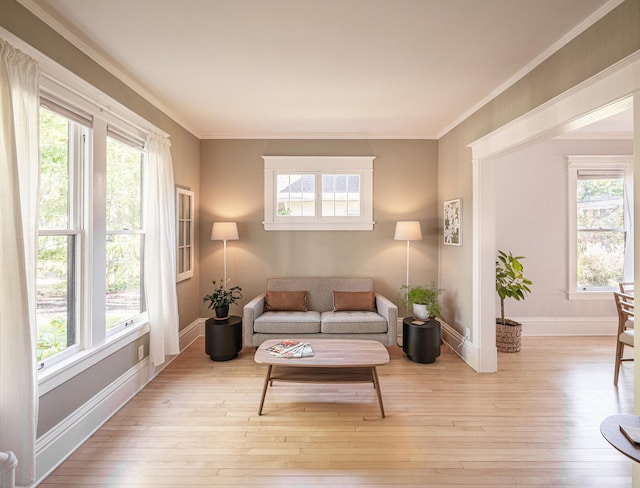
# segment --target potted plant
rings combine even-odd
[[[221,319],[227,318],[230,305],[236,303],[241,297],[242,299],[241,287],[235,286],[227,288],[225,282],[221,280],[220,285],[216,286],[217,281],[213,280],[214,289],[213,293],[203,296],[203,302],[210,302],[207,308],[215,310],[216,318]]]
[[[505,319],[504,308],[504,300],[507,298],[512,298],[516,300],[524,300],[526,294],[531,292],[529,287],[533,282],[523,276],[523,266],[520,261],[525,258],[522,256],[513,256],[511,252],[505,252],[498,249],[498,259],[496,262],[496,288],[500,301],[500,317],[496,319],[496,344],[498,351],[505,352],[516,352],[520,350],[521,346],[521,342],[522,324],[512,320]]]
[[[407,302],[412,304],[413,316],[417,319],[424,320],[428,320],[440,315],[441,310],[438,298],[440,294],[444,290],[437,288],[433,282],[430,286],[424,285],[409,286],[403,285],[402,288],[407,290]]]

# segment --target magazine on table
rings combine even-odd
[[[305,342],[301,342],[297,340],[284,340],[267,348],[265,350],[276,357],[287,358],[296,358],[309,357],[313,356],[313,351],[311,345]]]

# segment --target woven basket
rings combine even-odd
[[[520,351],[521,347],[522,324],[507,319],[505,322],[512,325],[503,325],[497,321],[496,326],[496,344],[498,352],[506,352],[508,353]]]

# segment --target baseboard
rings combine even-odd
[[[617,318],[613,317],[515,317],[511,319],[523,324],[523,336],[614,336],[617,332]],[[480,356],[478,346],[464,337],[458,331],[442,320],[438,319],[441,324],[442,339],[452,352],[456,354],[472,368],[478,370],[474,365],[478,365]]]
[[[36,481],[32,486],[36,486],[90,437],[94,433],[132,398],[140,391],[176,357],[174,356],[158,367],[153,367],[148,357],[136,364],[123,375],[37,440],[36,445]],[[198,319],[180,331],[179,342],[181,352],[200,336],[204,334],[204,325],[205,319]]]
[[[617,317],[510,317],[511,319],[523,324],[523,336],[614,336],[617,332]]]
[[[206,318],[199,318],[186,327],[180,331],[180,335],[179,340],[180,351],[184,350],[200,336],[204,336],[205,324]]]
[[[95,432],[101,426],[147,384],[150,362],[148,357],[136,365],[115,381],[45,434],[36,440],[36,479],[40,482]]]
[[[440,319],[436,319],[441,323],[441,333],[443,343],[449,348],[451,352],[457,355],[471,367],[473,368],[473,365],[478,363],[479,352],[477,346],[444,321]]]

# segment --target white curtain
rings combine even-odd
[[[37,204],[39,175],[38,120],[39,107],[38,94],[39,67],[35,61],[0,38],[0,176],[0,272],[2,276],[0,280],[0,451],[13,451],[17,456],[16,481],[18,485],[29,485],[35,481],[35,447],[38,399],[35,360],[36,311],[35,296],[37,237]]]
[[[624,212],[625,236],[625,251],[623,269],[623,282],[634,282],[634,208],[633,169],[634,167],[633,162],[625,163],[624,178],[623,206]]]
[[[150,328],[150,357],[153,365],[161,365],[165,360],[165,356],[179,354],[178,332],[179,324],[176,283],[176,231],[175,190],[170,145],[166,137],[151,133],[146,142],[148,156],[146,165],[145,218],[144,274],[145,292]]]

